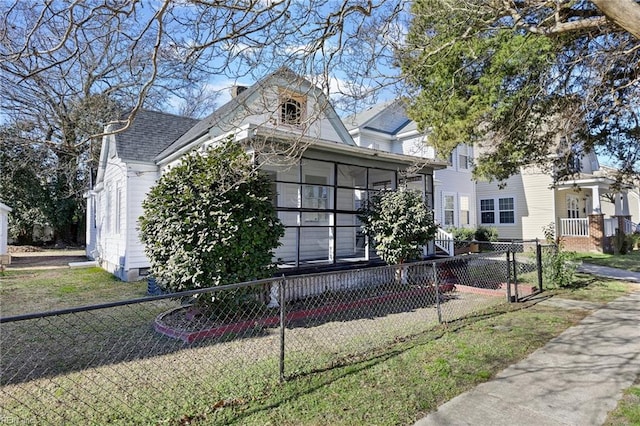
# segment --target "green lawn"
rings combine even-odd
[[[626,390],[616,409],[609,413],[607,420],[604,424],[604,426],[635,426],[640,425],[640,375],[634,386],[633,386]]]
[[[637,249],[624,255],[601,254],[599,253],[578,253],[575,255],[577,259],[587,263],[617,268],[636,272],[640,272],[640,250]]]
[[[134,283],[121,282],[112,275],[99,268],[94,268],[31,270],[9,270],[0,275],[0,316],[4,317],[35,312],[39,312],[135,298],[144,297],[146,290],[146,282],[142,281]]]
[[[594,302],[609,302],[629,292],[634,290],[634,284],[606,278],[595,277],[591,275],[582,273],[576,273],[572,285],[566,288],[548,290],[546,294],[552,294],[558,297],[570,299]]]
[[[277,379],[277,358],[260,357],[250,362],[243,362],[242,346],[237,346],[234,361],[221,368],[220,362],[230,351],[220,344],[185,347],[158,336],[149,328],[150,309],[166,309],[161,306],[143,307],[131,306],[102,314],[98,312],[80,316],[83,320],[79,334],[67,336],[84,342],[83,332],[111,330],[109,322],[117,318],[140,330],[121,328],[113,340],[126,346],[132,336],[147,346],[146,355],[132,358],[122,351],[123,362],[81,370],[63,369],[54,376],[9,386],[12,398],[0,392],[0,401],[8,414],[29,415],[27,406],[37,406],[40,413],[62,413],[70,423],[85,421],[82,405],[62,403],[76,400],[69,390],[81,389],[93,422],[120,424],[216,424],[295,425],[410,424],[445,401],[489,379],[508,365],[519,361],[589,313],[531,304],[503,304],[468,319],[454,322],[445,327],[436,327],[407,340],[401,339],[364,355],[337,357],[327,368],[295,374],[282,385]],[[15,313],[139,297],[144,294],[144,283],[121,283],[97,268],[6,273],[0,286],[4,314],[7,299]],[[605,302],[620,296],[630,289],[623,283],[580,275],[574,287],[555,291],[558,296]],[[50,346],[56,339],[49,335],[46,341],[28,333],[20,333],[36,348],[40,345]],[[55,330],[51,323],[37,331],[44,334]],[[629,390],[632,410],[636,390]],[[81,355],[79,346],[74,348],[73,359]],[[171,351],[162,351],[162,345],[175,345]],[[305,355],[306,364],[312,362],[312,355]],[[113,373],[116,380],[106,380]],[[628,409],[621,405],[625,417]]]

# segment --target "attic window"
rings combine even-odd
[[[301,95],[284,92],[281,97],[282,100],[280,106],[280,123],[295,126],[300,126],[304,117],[304,108],[305,106],[304,99]]]

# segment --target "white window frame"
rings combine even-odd
[[[516,223],[515,197],[498,197],[498,220],[500,225],[512,225]],[[513,216],[513,221],[507,222],[502,222],[502,215],[503,211],[505,213],[512,212]],[[501,203],[502,200],[511,200],[511,208],[502,208]]]
[[[442,197],[442,225],[446,227],[453,227],[457,226],[456,213],[457,198],[455,193],[443,192]],[[452,223],[447,223],[447,212],[451,212]],[[447,209],[447,199],[450,199],[451,203],[451,207]]]
[[[278,114],[278,120],[280,124],[293,127],[302,127],[303,123],[306,118],[306,99],[304,95],[287,90],[282,90],[280,94],[280,100]],[[288,104],[296,108],[297,108],[297,114],[292,118],[287,113]]]
[[[459,226],[471,225],[471,213],[470,209],[471,203],[471,197],[466,194],[460,194],[458,198],[459,200],[458,204],[458,208]],[[463,210],[465,203],[467,208]],[[466,203],[464,201],[466,198]],[[466,216],[465,214],[466,211]]]
[[[460,144],[457,148],[458,170],[469,171],[471,168],[472,148],[465,144]]]
[[[482,225],[487,224],[495,224],[495,199],[493,198],[484,198],[479,200],[480,206],[480,222]],[[493,220],[489,222],[484,220],[484,213],[491,213],[493,218]],[[491,206],[486,208],[483,207],[483,201],[487,202],[491,200]],[[489,203],[484,203],[487,204]]]
[[[111,219],[112,215],[111,211],[112,205],[112,187],[110,183],[106,188],[105,197],[105,224],[106,232],[110,233],[112,228],[111,225]]]
[[[517,224],[516,210],[516,198],[513,196],[501,196],[499,197],[494,197],[480,198],[479,202],[480,206],[480,224],[483,225],[510,226]],[[502,222],[501,214],[506,212],[513,212],[513,222]],[[512,208],[508,209],[501,208],[501,200],[511,200],[512,204]],[[484,221],[483,213],[493,213],[493,222]],[[483,208],[483,201],[492,201],[492,208]]]

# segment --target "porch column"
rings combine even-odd
[[[589,252],[598,252],[602,253],[606,251],[607,242],[605,241],[604,228],[604,215],[599,213],[597,214],[592,214],[588,215],[589,229]]]
[[[614,215],[616,216],[624,214],[622,212],[623,209],[621,193],[616,193],[614,197],[614,205],[615,211]]]
[[[591,213],[593,214],[597,214],[601,213],[601,208],[600,199],[599,188],[598,186],[594,186],[590,188],[592,192],[592,209]]]
[[[628,191],[626,190],[622,190],[620,194],[621,202],[621,209],[622,207],[621,215],[626,216],[630,216],[629,207]]]

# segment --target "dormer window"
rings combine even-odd
[[[305,107],[304,98],[300,95],[284,92],[281,97],[280,114],[280,123],[293,126],[300,126],[304,118],[304,109]]]

